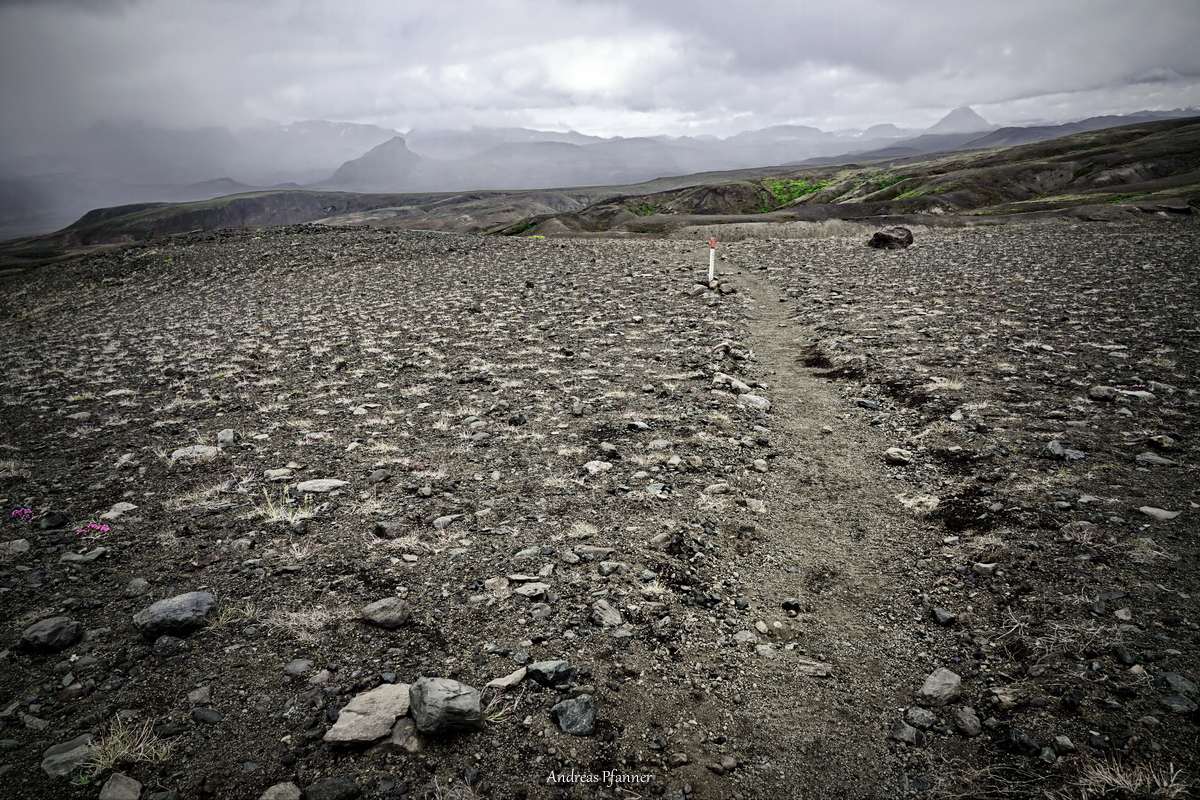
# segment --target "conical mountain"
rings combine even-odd
[[[322,184],[322,188],[362,192],[391,192],[404,191],[410,187],[414,173],[425,160],[409,150],[404,139],[398,136],[373,148],[359,158],[345,162],[330,179]]]
[[[939,121],[925,131],[926,134],[947,134],[981,132],[996,130],[999,126],[990,123],[979,115],[969,107],[964,106],[953,110]]]

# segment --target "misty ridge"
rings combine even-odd
[[[263,189],[303,189],[365,193],[540,189],[637,183],[660,177],[759,167],[907,157],[953,148],[980,148],[1012,145],[1147,120],[1195,115],[1195,108],[1100,117],[1065,124],[1000,128],[965,107],[954,110],[929,129],[913,131],[884,122],[862,131],[828,132],[809,126],[779,125],[720,138],[709,136],[612,138],[520,128],[414,129],[404,133],[379,126],[321,121],[261,125],[236,131],[220,128],[171,130],[140,124],[120,126],[104,123],[46,144],[43,152],[0,159],[0,239],[44,233],[66,226],[91,209],[134,203],[196,201]]]

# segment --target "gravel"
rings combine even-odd
[[[906,789],[973,786],[975,795],[1052,779],[1065,786],[1098,759],[1196,769],[1196,524],[1195,449],[1200,337],[1195,223],[1073,223],[921,230],[906,250],[871,250],[862,238],[722,242],[716,290],[695,283],[707,270],[708,240],[506,239],[316,226],[194,234],[97,252],[11,281],[0,309],[6,382],[0,415],[0,584],[0,736],[8,797],[94,796],[67,780],[117,724],[148,724],[156,741],[177,743],[164,760],[121,763],[121,776],[184,797],[387,796],[467,789],[482,797],[553,797],[549,776],[617,774],[645,794],[702,797],[894,796]],[[323,741],[357,697],[411,684],[428,704],[418,731],[409,712],[349,743]],[[54,646],[19,646],[30,627],[56,617]],[[160,601],[183,604],[179,620],[155,622]],[[435,694],[453,705],[446,725],[433,724]],[[40,768],[46,752],[71,754],[51,771]],[[953,680],[921,692],[927,677],[946,671]],[[185,698],[207,686],[202,708]]]

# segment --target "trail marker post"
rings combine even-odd
[[[717,243],[716,237],[714,237],[710,239],[710,254],[708,276],[709,284],[715,279],[715,254]]]

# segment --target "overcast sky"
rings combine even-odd
[[[784,122],[836,130],[884,122],[926,128],[956,106],[969,105],[992,122],[1007,124],[1043,119],[1066,120],[1107,113],[1200,106],[1200,0],[760,0],[745,4],[727,0],[357,0],[0,0],[0,137],[30,139],[54,128],[136,120],[179,127],[325,119],[378,124],[404,131],[415,126],[512,125],[604,135],[727,134]]]

